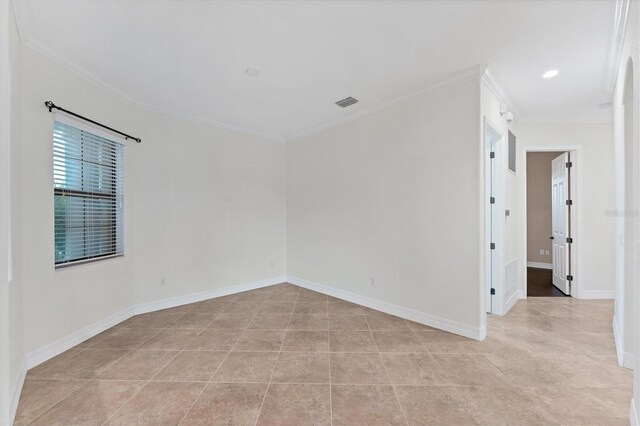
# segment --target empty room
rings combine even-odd
[[[639,124],[640,3],[636,0],[280,1],[128,0],[0,0],[0,425],[640,425],[640,153]]]

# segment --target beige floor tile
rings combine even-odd
[[[285,339],[282,346],[282,351],[295,351],[310,352],[327,351],[329,350],[328,337],[328,331],[322,331],[292,330],[287,330]]]
[[[329,354],[312,352],[311,353],[297,352],[282,352],[279,356],[274,372],[271,379],[271,383],[330,383],[329,360]]]
[[[212,377],[227,355],[227,351],[182,351],[165,366],[158,373],[152,380],[156,381],[209,381]]]
[[[401,385],[430,385],[428,386],[453,384],[450,379],[435,361],[431,354],[425,353],[383,353],[381,356],[392,384]]]
[[[401,331],[372,331],[373,337],[380,352],[416,352],[423,351],[423,347],[412,331]]]
[[[374,313],[372,314],[367,314],[366,317],[368,323],[371,330],[409,330],[409,327],[407,323],[404,319],[390,315],[382,313]]]
[[[189,410],[206,385],[205,383],[154,382],[149,382],[132,398],[113,415],[106,424],[113,425],[177,425]]]
[[[269,296],[267,300],[269,301],[286,302],[296,302],[298,298],[298,290],[293,290],[286,289],[282,290],[273,290]]]
[[[362,306],[353,303],[342,301],[331,301],[331,299],[328,303],[328,312],[331,314],[361,314],[365,312]]]
[[[230,313],[220,313],[222,314],[217,314],[216,318],[206,327],[209,329],[245,329],[250,323],[254,316],[254,313],[242,313],[238,314]]]
[[[74,390],[83,385],[86,381],[74,380],[58,380],[36,379],[27,379],[23,387],[16,414],[14,424],[16,426],[23,425],[34,419],[74,391]]]
[[[300,425],[331,425],[330,392],[329,385],[307,384],[270,384],[258,420],[257,425],[289,425],[293,426]]]
[[[184,314],[178,313],[158,311],[135,316],[128,321],[127,322],[126,327],[141,328],[164,328]]]
[[[147,328],[130,328],[122,327],[111,330],[112,331],[90,345],[87,347],[95,349],[125,349],[132,350],[137,348],[156,335],[161,331],[161,329]]]
[[[27,375],[28,378],[36,378],[45,371],[67,360],[76,355],[84,350],[83,348],[74,347],[28,370]]]
[[[297,302],[327,302],[329,298],[325,295],[311,290],[301,289],[298,295]]]
[[[294,314],[291,316],[291,320],[288,327],[289,329],[306,330],[328,330],[328,319],[327,314]]]
[[[258,314],[292,314],[295,303],[291,302],[265,302],[262,306],[258,312]]]
[[[216,318],[217,314],[203,313],[186,313],[175,321],[168,325],[167,328],[192,329],[204,329]]]
[[[331,383],[336,384],[386,384],[390,383],[383,363],[378,353],[330,353],[330,360]]]
[[[86,349],[70,359],[55,366],[47,370],[39,376],[43,378],[62,379],[91,379],[117,361],[129,352],[125,350],[95,349]]]
[[[393,389],[391,386],[380,386],[368,385],[364,386],[342,385],[333,385],[331,389],[332,409],[332,415],[333,425],[398,425],[405,424],[404,417]]]
[[[135,381],[94,381],[89,382],[69,395],[30,424],[47,426],[60,425],[98,425],[103,423],[143,386],[143,382]]]
[[[263,315],[257,314],[253,319],[248,327],[250,329],[287,329],[289,323],[291,318],[291,314],[271,314]]]
[[[220,382],[241,383],[268,383],[274,368],[279,353],[271,352],[231,352],[227,357],[214,376],[213,381]]]
[[[531,354],[486,354],[486,358],[511,380],[515,386],[526,387],[553,386],[571,386],[572,382],[567,374],[551,359],[543,356]]]
[[[181,350],[191,343],[200,334],[200,330],[170,329],[162,330],[152,338],[142,345],[139,349],[166,350]]]
[[[370,330],[364,314],[329,314],[329,330],[344,330],[365,331]]]
[[[410,425],[454,425],[461,426],[478,424],[475,418],[471,407],[461,394],[457,392],[457,388],[429,386],[427,387],[419,387],[397,386],[395,389],[399,401],[407,420]]]
[[[328,311],[328,303],[324,302],[297,302],[294,308],[293,314],[326,314]]]
[[[137,350],[127,354],[108,368],[104,370],[97,375],[98,379],[119,380],[149,380],[157,373],[172,359],[179,353],[175,351]]]
[[[189,313],[222,313],[232,304],[235,297],[233,296],[227,298],[219,298],[207,300],[193,304],[193,308]]]
[[[483,355],[465,354],[432,354],[437,363],[444,371],[454,384],[461,385],[498,387],[512,385],[509,379]]]
[[[263,307],[263,302],[233,302],[223,311],[226,313],[256,313]]]
[[[267,387],[267,383],[210,383],[198,399],[181,424],[187,426],[194,425],[253,425],[257,420]]]
[[[333,330],[329,332],[329,346],[331,352],[377,352],[378,350],[372,335],[370,331]]]
[[[238,339],[232,350],[235,351],[279,351],[285,336],[286,330],[252,330],[244,330]]]
[[[206,329],[199,335],[188,345],[187,349],[194,350],[231,350],[237,340],[240,336],[242,332],[241,330],[226,330]]]
[[[251,301],[255,302],[268,300],[271,294],[271,290],[265,290],[260,289],[254,290],[238,294],[234,301]]]

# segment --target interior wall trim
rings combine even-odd
[[[287,282],[311,290],[354,303],[392,315],[394,315],[405,319],[477,340],[483,340],[486,336],[486,325],[478,327],[408,308],[354,293],[293,276],[287,276]]]
[[[277,284],[285,281],[284,275],[263,280],[196,293],[149,302],[137,304],[124,309],[68,335],[28,353],[25,358],[26,369],[30,369],[50,359],[88,339],[135,315],[146,313],[210,299]]]

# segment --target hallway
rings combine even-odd
[[[611,323],[614,302],[555,298],[534,298],[520,301],[506,317],[488,316],[489,336],[481,343],[288,284],[278,285],[134,317],[29,371],[16,418],[16,425],[87,424],[179,424],[366,424],[574,424],[628,424],[628,408],[632,393],[632,372],[617,366]]]

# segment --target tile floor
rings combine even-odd
[[[439,424],[444,425],[627,424],[632,382],[632,372],[617,366],[611,326],[613,301],[578,300],[570,298],[534,298],[519,302],[506,317],[489,317],[489,337],[480,343],[287,284],[279,285],[133,317],[29,371],[18,409],[16,425],[72,425],[89,424],[132,425],[262,424],[280,425]]]

